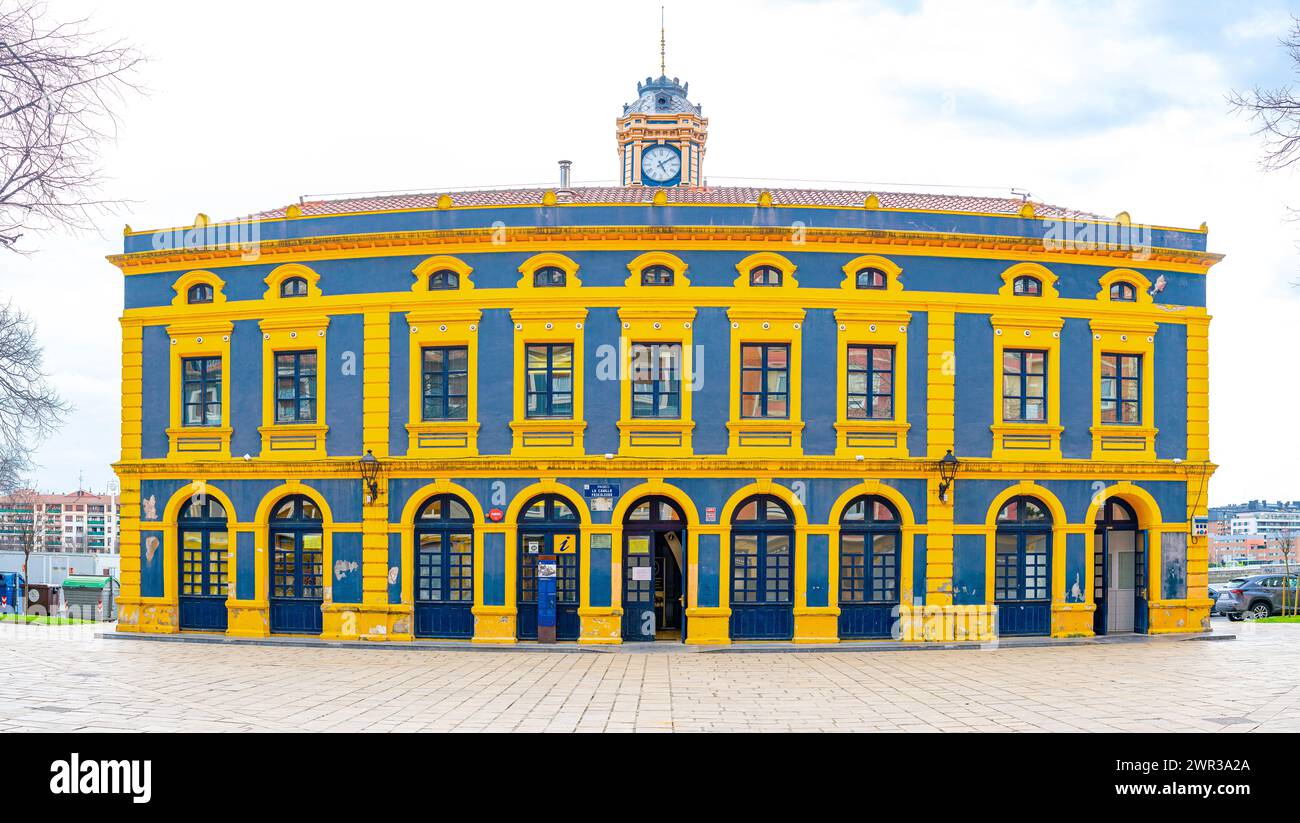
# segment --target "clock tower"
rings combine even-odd
[[[656,79],[649,78],[637,85],[638,99],[624,107],[623,114],[617,121],[617,138],[621,172],[621,184],[625,186],[677,186],[698,187],[703,185],[703,164],[708,120],[702,116],[702,108],[690,102],[687,96],[689,85],[663,75]]]

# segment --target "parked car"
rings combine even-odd
[[[1218,601],[1222,593],[1231,588],[1238,587],[1248,579],[1244,577],[1231,578],[1227,583],[1219,584],[1210,584],[1208,587],[1208,596],[1212,603],[1210,610],[1210,615],[1220,614],[1218,606]]]
[[[1219,593],[1214,609],[1228,616],[1230,620],[1241,620],[1247,617],[1260,618],[1281,614],[1284,603],[1289,611],[1297,609],[1297,597],[1300,593],[1300,579],[1295,575],[1258,575],[1239,580],[1230,581],[1227,587]]]

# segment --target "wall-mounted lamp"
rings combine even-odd
[[[362,479],[367,489],[366,503],[375,503],[378,499],[379,489],[378,478],[381,466],[379,461],[373,454],[372,450],[367,449],[366,454],[359,461],[359,467]]]
[[[954,480],[960,464],[950,448],[939,462],[938,466],[941,482],[938,489],[938,494],[940,502],[946,502],[946,495]]]

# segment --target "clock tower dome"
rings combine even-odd
[[[617,138],[621,172],[621,184],[625,186],[680,186],[697,187],[703,185],[703,164],[708,121],[702,115],[702,107],[690,102],[687,96],[689,85],[662,75],[657,79],[648,78],[637,86],[638,100],[624,106],[623,115],[617,119]]]

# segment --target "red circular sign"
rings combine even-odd
[[[493,522],[499,522],[503,520],[504,512],[498,508],[491,508],[487,515],[489,520]]]

